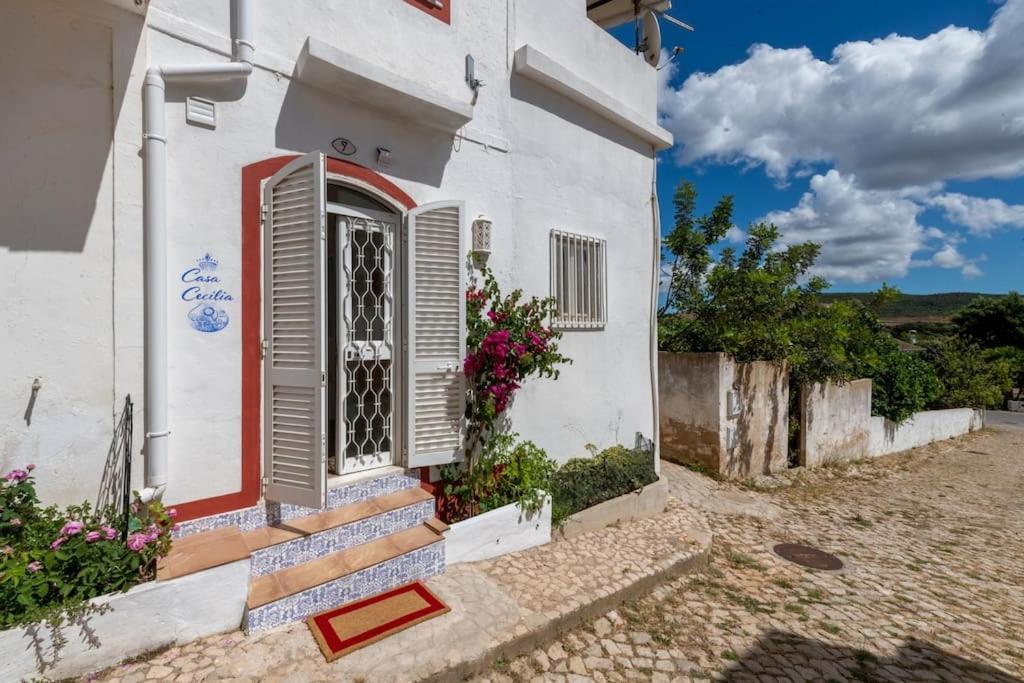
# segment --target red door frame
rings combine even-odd
[[[180,522],[256,505],[261,495],[261,393],[262,365],[260,356],[262,299],[261,286],[261,228],[260,223],[262,182],[299,155],[285,155],[271,158],[243,167],[241,182],[241,254],[242,276],[241,298],[242,320],[242,358],[241,451],[241,491],[175,505]],[[326,157],[326,169],[328,173],[360,181],[379,191],[407,210],[415,208],[416,202],[395,184],[376,172],[349,161]]]

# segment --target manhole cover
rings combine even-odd
[[[836,556],[813,547],[799,544],[783,543],[774,546],[773,550],[777,555],[786,560],[805,567],[821,570],[834,571],[841,570],[845,564]]]

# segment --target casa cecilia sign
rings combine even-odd
[[[196,261],[195,265],[183,271],[180,276],[182,287],[180,295],[181,300],[191,305],[187,317],[192,328],[202,333],[217,333],[229,325],[230,317],[224,306],[235,301],[234,296],[223,287],[220,276],[216,273],[219,263],[209,252]]]

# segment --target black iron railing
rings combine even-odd
[[[133,429],[133,409],[134,405],[130,393],[126,398],[120,419],[115,432],[119,437],[117,449],[122,459],[122,485],[121,489],[122,499],[122,507],[121,511],[123,520],[123,537],[126,541],[129,531],[129,522],[131,514],[131,498],[132,492],[131,485],[132,463]]]

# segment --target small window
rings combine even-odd
[[[559,329],[596,329],[603,328],[607,320],[606,281],[606,241],[600,238],[552,230],[550,244],[551,294],[556,300],[556,314],[552,324]]]

